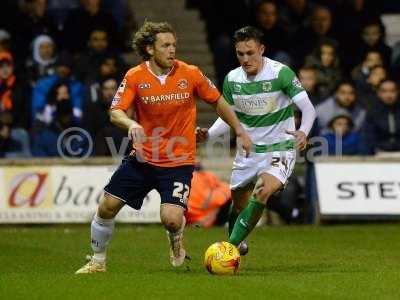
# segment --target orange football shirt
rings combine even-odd
[[[134,145],[135,152],[148,163],[163,167],[171,167],[194,164],[196,147],[195,133],[196,121],[196,95],[208,103],[214,103],[220,98],[221,94],[208,78],[195,66],[176,60],[174,65],[169,74],[164,78],[157,77],[150,69],[146,61],[128,71],[118,89],[111,105],[111,110],[119,109],[126,111],[133,105],[136,115],[136,120],[143,128],[148,139],[141,145]]]

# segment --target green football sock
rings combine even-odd
[[[239,215],[236,221],[233,229],[231,234],[229,238],[229,242],[237,246],[241,242],[246,238],[248,234],[252,231],[259,220],[260,219],[265,208],[265,205],[253,198],[250,198],[249,202],[247,206]]]
[[[228,225],[228,238],[231,234],[238,216],[236,209],[235,210],[232,202],[229,210]]]

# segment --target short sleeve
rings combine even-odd
[[[223,96],[226,101],[231,105],[234,105],[234,101],[233,100],[231,87],[228,81],[228,75],[227,75],[224,80],[223,85]]]
[[[135,87],[132,81],[132,80],[127,73],[119,86],[115,95],[112,101],[111,108],[112,110],[119,109],[126,111],[130,108],[134,100],[136,95],[135,91]]]
[[[280,82],[282,91],[291,99],[295,100],[296,96],[305,91],[301,83],[294,72],[289,68],[289,67],[285,66],[280,70],[278,77],[278,78]]]
[[[198,96],[205,101],[209,103],[211,103],[215,102],[220,98],[221,94],[211,80],[204,75],[203,74],[197,67],[193,72],[194,81],[195,85],[195,91]]]

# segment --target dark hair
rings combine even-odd
[[[277,2],[274,0],[260,0],[255,2],[255,12],[257,12],[260,8],[262,5],[267,4],[271,4],[275,6],[277,9],[278,7]]]
[[[316,68],[312,66],[305,65],[301,67],[298,70],[298,72],[303,71],[311,71],[315,73],[317,72],[317,69]]]
[[[250,26],[246,26],[246,27],[241,28],[236,31],[235,32],[233,36],[234,44],[236,44],[239,42],[245,41],[254,40],[257,42],[262,43],[263,35],[263,33],[258,29],[254,27]]]
[[[344,79],[340,81],[336,84],[334,91],[337,92],[339,88],[343,85],[350,85],[355,91],[355,83],[350,79]]]
[[[74,63],[73,62],[73,58],[69,52],[63,51],[58,55],[58,56],[55,63],[56,66],[66,66],[70,68],[72,68]]]
[[[68,92],[71,98],[70,92],[70,88],[67,81],[62,80],[62,81],[57,82],[50,90],[48,94],[46,99],[48,104],[55,104],[57,103],[56,99],[59,87],[66,86],[68,90]]]
[[[384,67],[386,66],[381,65],[383,66],[378,65],[377,66],[373,66],[371,69],[370,67],[369,74],[373,73],[371,72],[379,68],[380,68],[384,69],[387,74],[388,72],[387,68]]]
[[[395,82],[397,81],[392,78],[388,77],[380,81],[378,85],[378,89],[380,89],[383,83],[384,84],[386,82],[390,82],[394,83],[397,90],[398,90],[399,87],[398,82]]]
[[[366,51],[364,55],[364,59],[366,59],[368,55],[372,53],[376,53],[380,55],[380,56],[383,61],[383,55],[379,50],[373,49],[371,50]]]
[[[176,34],[173,28],[170,24],[166,22],[162,22],[158,23],[146,21],[141,27],[134,35],[133,39],[132,44],[133,49],[145,60],[147,60],[151,57],[145,48],[148,46],[154,45],[156,38],[157,33],[172,33],[176,38]]]
[[[104,77],[100,79],[100,86],[103,87],[103,84],[108,81],[111,80],[115,81],[117,84],[118,86],[118,79],[116,77],[110,76],[106,76],[108,77]]]
[[[328,123],[328,127],[332,129],[333,129],[333,125],[335,121],[341,118],[345,118],[348,122],[348,123],[351,130],[354,126],[354,122],[350,115],[346,114],[337,114],[339,115],[335,115]]]

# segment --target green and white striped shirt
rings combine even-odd
[[[249,77],[241,67],[235,69],[229,72],[224,81],[223,88],[223,95],[227,102],[231,104],[242,125],[249,135],[255,145],[255,152],[259,152],[282,151],[294,148],[294,143],[293,136],[286,134],[285,130],[295,131],[293,103],[300,99],[308,97],[296,75],[289,67],[281,63],[268,58],[264,57],[263,66],[262,70],[255,76]]]

